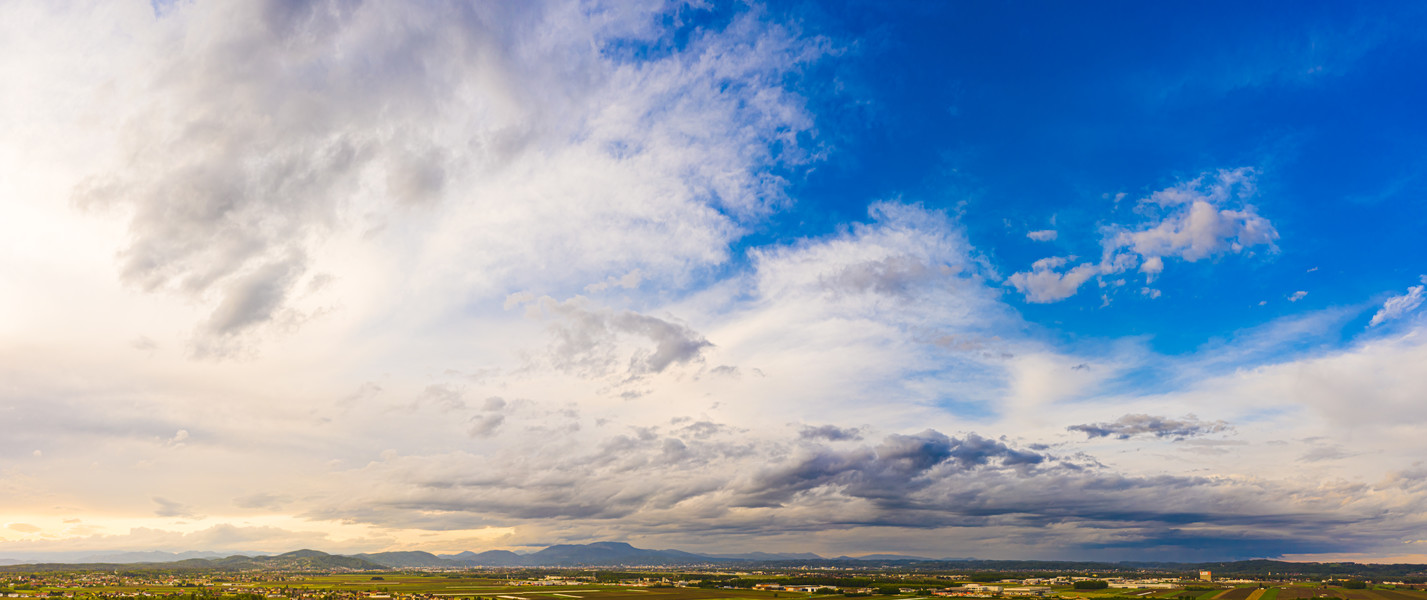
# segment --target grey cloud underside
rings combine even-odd
[[[1174,476],[1127,476],[1075,464],[1075,458],[1017,448],[1006,442],[971,434],[954,437],[934,431],[884,437],[879,443],[835,448],[807,439],[794,442],[743,442],[699,428],[662,430],[647,428],[607,439],[590,453],[562,447],[489,457],[466,454],[396,457],[350,474],[363,481],[387,482],[371,492],[309,512],[308,517],[441,529],[554,521],[574,540],[617,523],[621,535],[778,535],[870,527],[929,529],[968,527],[989,528],[1031,546],[1050,543],[1059,548],[1168,547],[1178,538],[1235,539],[1289,553],[1295,543],[1334,548],[1366,547],[1410,529],[1423,519],[1411,516],[1419,503],[1342,505],[1345,499],[1361,497],[1362,489],[1296,490],[1279,482]],[[1382,490],[1407,489],[1417,480],[1407,475]]]
[[[1179,440],[1229,431],[1233,428],[1225,421],[1204,422],[1190,415],[1180,419],[1174,419],[1143,414],[1128,414],[1111,423],[1086,424],[1068,426],[1067,430],[1085,433],[1089,438],[1113,437],[1124,440],[1144,436]]]
[[[289,292],[305,268],[305,259],[298,253],[259,266],[251,272],[233,279],[224,289],[222,299],[211,315],[206,327],[211,334],[218,336],[230,335],[270,320],[283,304]]]
[[[1041,454],[1013,449],[1003,443],[971,434],[958,440],[929,430],[913,436],[895,435],[887,437],[878,447],[839,452],[823,449],[797,459],[783,467],[766,470],[756,475],[740,505],[752,507],[780,506],[792,500],[797,494],[824,487],[836,487],[849,496],[871,500],[884,507],[902,507],[910,501],[913,493],[932,485],[941,477],[985,467],[1029,468],[1046,460]]]
[[[829,441],[852,441],[861,440],[862,436],[858,428],[844,428],[833,425],[823,425],[821,426],[805,426],[799,431],[799,436],[804,439],[821,439]]]
[[[162,517],[176,517],[200,519],[203,518],[195,514],[192,508],[184,504],[159,497],[156,497],[152,500],[160,506],[155,512],[156,515]]]
[[[275,495],[267,493],[256,493],[235,499],[234,505],[242,508],[275,510],[282,507],[291,501],[290,497],[282,495]]]
[[[538,300],[537,305],[548,314],[560,319],[551,328],[553,341],[545,356],[552,366],[559,370],[591,376],[603,376],[620,370],[624,361],[622,373],[631,379],[662,372],[675,365],[701,361],[703,351],[714,345],[686,325],[634,312],[588,307],[580,298],[559,302],[547,297]],[[631,338],[644,342],[631,350],[625,349],[622,342]]]
[[[823,278],[823,284],[829,291],[841,293],[864,293],[870,291],[893,296],[906,296],[912,287],[925,280],[933,272],[919,257],[909,256],[892,256],[883,259],[845,266],[834,275]]]

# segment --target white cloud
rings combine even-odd
[[[1015,273],[1007,280],[1031,302],[1042,303],[1059,301],[1073,296],[1086,281],[1096,276],[1118,274],[1137,266],[1149,283],[1165,269],[1165,257],[1193,262],[1223,254],[1239,254],[1261,245],[1273,250],[1278,234],[1272,223],[1257,214],[1256,208],[1245,201],[1255,193],[1253,169],[1241,168],[1203,175],[1180,185],[1155,192],[1139,202],[1138,208],[1152,217],[1137,226],[1112,225],[1104,229],[1101,260],[1097,263],[1083,263],[1065,272],[1057,271],[1065,262],[1049,263],[1037,260],[1031,271]],[[1231,209],[1230,204],[1242,205]]]
[[[1036,241],[1054,241],[1057,237],[1057,230],[1037,230],[1028,232],[1026,236],[1030,239]]]
[[[182,446],[189,440],[190,436],[189,432],[185,429],[179,429],[172,437],[168,439],[166,443],[173,446]]]
[[[1047,303],[1060,301],[1074,295],[1081,285],[1093,277],[1105,273],[1101,266],[1093,263],[1082,263],[1064,272],[1055,271],[1065,263],[1066,259],[1057,257],[1038,260],[1034,263],[1031,271],[1013,273],[1007,281],[1026,296],[1027,301],[1037,303]]]
[[[1424,289],[1427,289],[1427,285],[1410,286],[1406,294],[1392,297],[1385,301],[1382,307],[1374,314],[1369,323],[1369,328],[1390,320],[1399,318],[1416,309],[1424,302]]]
[[[1308,291],[1299,290],[1290,295],[1287,299],[1291,302],[1296,302],[1304,298],[1308,295]]]
[[[669,282],[724,259],[743,226],[784,202],[782,170],[809,160],[797,137],[813,126],[800,98],[783,89],[784,77],[827,52],[819,40],[803,39],[747,10],[722,30],[694,34],[684,51],[645,61],[623,60],[607,46],[669,35],[658,23],[671,6],[651,1],[603,5],[533,2],[498,6],[440,2],[417,9],[404,5],[213,1],[178,4],[159,19],[142,3],[9,8],[5,38],[23,43],[0,68],[28,92],[8,99],[4,115],[27,115],[10,140],[34,156],[71,139],[87,140],[87,159],[60,161],[75,203],[96,217],[123,216],[128,238],[119,251],[120,278],[136,290],[177,295],[208,314],[195,324],[191,348],[200,357],[245,357],[266,338],[291,332],[332,311],[362,278],[361,265],[344,246],[351,240],[382,247],[410,273],[434,274],[408,283],[456,293],[503,293],[540,284],[542,293],[579,288],[618,272]],[[346,282],[339,289],[303,296],[321,276]],[[452,254],[468,258],[458,276],[445,263]],[[52,107],[56,95],[71,99],[64,111]]]

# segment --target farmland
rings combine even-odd
[[[1166,577],[1142,581],[1069,575],[1008,577],[997,573],[819,572],[805,570],[616,572],[585,569],[548,569],[484,571],[266,571],[130,569],[113,568],[0,573],[0,596],[31,600],[73,599],[80,600],[709,600],[797,600],[854,597],[923,600],[939,597],[1006,598],[1057,598],[1065,600],[1349,600],[1427,600],[1427,593],[1407,587],[1375,586],[1358,581],[1347,587],[1338,581],[1253,581],[1213,583]],[[1076,589],[1075,582],[1099,584],[1100,589]]]
[[[123,577],[108,573],[66,574],[47,573],[43,576],[10,577],[7,595],[20,598],[83,597],[106,598],[128,597],[235,598],[242,600],[277,598],[317,600],[398,599],[425,600],[705,600],[768,600],[808,595],[784,592],[741,589],[704,589],[692,587],[639,587],[576,582],[569,585],[540,585],[483,577],[434,577],[426,575],[397,574],[265,575],[202,577]]]

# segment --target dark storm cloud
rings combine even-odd
[[[1139,436],[1148,436],[1178,440],[1228,431],[1233,428],[1224,421],[1204,422],[1191,415],[1178,419],[1140,414],[1127,414],[1114,422],[1108,423],[1073,425],[1066,429],[1084,433],[1091,438],[1112,437],[1124,440]]]

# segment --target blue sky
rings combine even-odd
[[[1415,31],[1421,7],[1305,4],[1292,11],[1235,4],[1173,8],[1132,3],[1095,7],[1029,5],[892,5],[851,3],[845,11],[808,18],[809,26],[857,37],[855,64],[836,69],[845,90],[826,100],[833,143],[842,151],[807,177],[798,191],[819,201],[800,204],[792,231],[818,232],[857,215],[868,198],[900,197],[964,214],[969,236],[1003,271],[1014,271],[1048,253],[1096,253],[1098,226],[1125,215],[1125,208],[1105,199],[1122,192],[1133,198],[1215,169],[1249,167],[1258,170],[1259,204],[1283,236],[1278,251],[1266,256],[1177,265],[1165,274],[1166,295],[1154,300],[1123,298],[1104,311],[1094,294],[1047,306],[1023,306],[1025,318],[1071,338],[1148,335],[1159,352],[1183,353],[1249,326],[1306,309],[1354,303],[1415,278],[1423,212],[1414,208],[1423,191],[1423,82],[1410,74],[1419,71],[1424,41]],[[1024,239],[1025,230],[1061,231],[1050,245]],[[1302,304],[1283,302],[1299,289],[1310,292]]]
[[[1424,397],[1427,182],[1427,9],[1415,3],[1249,5],[963,3],[323,2],[7,3],[0,23],[0,191],[0,418],[17,425],[0,447],[0,557],[70,559],[114,550],[327,551],[520,549],[603,540],[707,552],[771,551],[1108,560],[1290,559],[1427,562]]]

